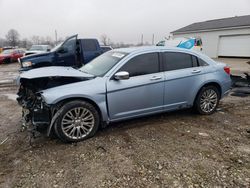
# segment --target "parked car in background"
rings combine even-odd
[[[100,46],[103,52],[104,53],[113,49],[111,46],[104,46],[102,45]]]
[[[0,53],[4,51],[5,50],[12,49],[16,49],[13,47],[4,47],[0,48]]]
[[[21,68],[20,71],[24,71],[36,68],[48,66],[61,66],[80,67],[103,53],[103,51],[101,48],[97,39],[78,39],[76,34],[75,36],[70,37],[60,44],[54,48],[49,52],[40,54],[33,55],[21,58],[20,61]]]
[[[200,52],[202,51],[202,39],[198,37],[194,38],[190,37],[192,38],[176,38],[172,39],[164,40],[157,43],[156,46],[163,46],[176,47],[188,49],[194,50]]]
[[[221,98],[229,92],[231,85],[230,70],[225,64],[216,62],[205,55],[192,51],[179,48],[153,47],[145,47],[141,48],[127,48],[114,50],[107,52],[93,60],[79,69],[75,69],[67,67],[49,67],[36,69],[25,72],[21,74],[18,80],[20,87],[18,94],[18,99],[19,103],[23,108],[23,119],[27,122],[32,122],[34,130],[46,130],[49,136],[53,128],[60,139],[67,142],[73,142],[80,141],[93,136],[101,125],[122,120],[163,112],[193,107],[201,114],[208,115],[214,113]]]
[[[49,45],[32,45],[30,49],[25,52],[25,56],[34,54],[38,54],[48,52],[51,50],[51,46]]]
[[[7,49],[9,50],[5,50],[1,53],[0,54],[0,64],[6,63],[17,62],[19,58],[23,57],[25,52],[23,49]]]

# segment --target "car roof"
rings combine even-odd
[[[44,47],[51,46],[49,45],[40,45],[36,44],[31,46],[40,46]]]
[[[207,62],[211,63],[215,63],[215,61],[214,61],[206,55],[200,52],[196,52],[198,51],[183,48],[168,46],[142,46],[140,47],[123,48],[119,48],[112,51],[117,52],[122,52],[127,53],[131,55],[136,55],[145,53],[150,52],[148,53],[152,52],[169,51],[174,52],[187,53],[193,55],[202,59]]]
[[[128,53],[130,54],[135,53],[141,53],[149,51],[165,51],[163,50],[169,51],[167,50],[171,51],[180,52],[188,53],[196,55],[200,55],[200,53],[196,52],[197,51],[181,48],[177,47],[165,46],[140,46],[142,47],[137,47],[123,48],[119,48],[114,50],[114,51]]]

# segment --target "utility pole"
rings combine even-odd
[[[141,38],[141,46],[143,46],[143,39],[144,41],[143,37],[144,37],[142,33]]]
[[[154,42],[155,38],[154,40],[155,37],[153,33],[152,40],[152,45],[154,45]]]
[[[55,30],[55,45],[57,45],[57,30]]]

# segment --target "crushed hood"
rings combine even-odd
[[[78,77],[91,78],[95,77],[93,75],[87,74],[71,67],[65,67],[53,66],[51,67],[46,67],[34,69],[21,73],[20,78],[20,79],[24,78],[25,79],[31,79],[47,77]]]

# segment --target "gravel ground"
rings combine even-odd
[[[18,74],[18,70],[20,67],[18,63],[12,63],[10,64],[4,64],[0,65],[0,84],[4,82],[13,82],[13,80],[17,77],[19,73]]]
[[[186,110],[162,114],[113,124],[103,130],[99,131],[95,137],[77,144],[65,144],[56,139],[48,138],[41,136],[32,141],[32,145],[29,144],[29,137],[27,131],[21,132],[21,109],[14,100],[16,89],[13,87],[0,90],[0,187],[129,187],[246,187],[250,187],[250,97],[242,97],[228,96],[221,103],[217,112],[209,116],[202,116],[194,114],[191,110]]]

